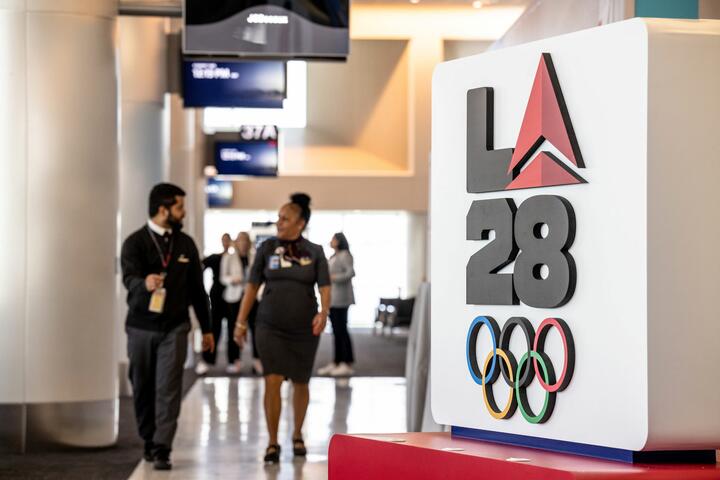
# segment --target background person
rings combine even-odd
[[[190,331],[189,306],[193,307],[203,332],[203,350],[214,350],[214,342],[211,330],[208,298],[203,285],[202,268],[196,246],[191,237],[181,232],[182,222],[185,215],[184,202],[185,192],[173,184],[159,184],[152,188],[149,199],[149,219],[146,225],[129,236],[123,243],[121,257],[123,282],[128,291],[127,299],[128,307],[126,330],[128,337],[129,377],[133,387],[133,397],[138,431],[145,444],[144,459],[154,462],[154,469],[167,470],[171,468],[170,455],[181,403],[183,367],[187,352],[188,335]]]
[[[318,370],[319,375],[346,376],[351,375],[355,372],[352,367],[354,360],[353,348],[347,325],[349,306],[355,303],[352,283],[352,279],[355,275],[353,264],[353,257],[350,252],[348,242],[344,234],[339,232],[332,237],[330,244],[335,253],[328,259],[331,284],[331,295],[332,301],[329,316],[333,328],[334,344],[334,361]]]
[[[237,374],[241,372],[241,349],[233,338],[233,334],[243,292],[246,282],[249,261],[248,257],[251,246],[249,236],[246,232],[240,232],[233,243],[233,250],[222,256],[220,268],[220,279],[225,288],[223,298],[228,307],[227,326],[227,357],[228,363],[226,373]]]
[[[256,333],[255,329],[257,312],[260,300],[258,294],[256,300],[248,316],[248,324],[251,336],[252,354],[252,371],[254,374],[263,375],[263,368],[259,356],[256,339]],[[238,235],[238,249],[244,273],[246,272],[244,285],[249,277],[249,273],[250,267],[253,263],[255,256],[253,247],[250,235],[246,232],[240,232]],[[240,312],[238,308],[235,315]]]
[[[291,202],[280,208],[277,224],[277,236],[264,241],[259,248],[250,275],[235,331],[235,337],[240,345],[246,340],[248,325],[248,316],[255,300],[259,286],[265,284],[263,299],[258,310],[256,332],[260,358],[264,368],[265,387],[264,406],[269,437],[269,444],[266,451],[265,462],[278,463],[280,456],[280,447],[277,436],[281,409],[281,387],[284,379],[289,378],[293,384],[293,405],[294,415],[293,450],[295,456],[303,456],[307,454],[302,435],[302,428],[309,401],[309,382],[319,341],[319,336],[325,328],[330,302],[330,283],[327,261],[321,246],[312,243],[301,236],[310,218],[310,198],[304,194],[296,194],[291,197]],[[322,307],[319,312],[314,289],[316,283],[319,287]]]
[[[223,248],[223,252],[210,255],[203,260],[203,269],[211,268],[213,280],[210,292],[210,296],[212,319],[212,332],[215,344],[217,345],[222,330],[223,319],[228,318],[228,308],[223,296],[225,287],[220,280],[220,265],[223,254],[227,254],[232,244],[232,240],[229,234],[225,232],[222,236],[221,240]],[[205,375],[208,371],[210,365],[215,365],[216,361],[217,351],[214,349],[202,352],[202,358],[196,366],[195,372],[199,375]]]

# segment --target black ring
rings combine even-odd
[[[511,317],[505,324],[499,338],[499,346],[517,365],[517,361],[510,350],[510,340],[515,327],[519,327],[524,333],[527,344],[527,352],[533,351],[535,338],[535,330],[531,323],[524,317]],[[535,376],[535,371],[534,362],[529,361],[524,364],[523,372],[519,372],[515,370],[515,375],[519,378],[520,386],[527,387],[532,381]],[[503,362],[499,362],[503,377],[505,381],[512,389],[516,386],[510,378],[507,368]]]

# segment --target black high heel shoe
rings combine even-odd
[[[301,456],[303,457],[307,455],[307,450],[305,446],[304,441],[302,438],[295,438],[297,439],[293,439],[293,452],[294,456]]]
[[[264,457],[264,463],[270,463],[274,464],[279,463],[281,447],[277,444],[271,444],[266,448],[266,453]]]

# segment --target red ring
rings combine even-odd
[[[570,340],[570,347],[566,335],[566,329],[556,318],[547,318],[541,323],[537,329],[534,344],[534,350],[539,353],[538,345],[541,337],[544,345],[545,336],[542,331],[546,328],[555,327],[560,334],[562,340],[564,352],[564,363],[562,373],[554,384],[548,385],[543,379],[541,375],[536,375],[537,379],[544,390],[551,393],[556,392],[565,388],[570,379],[568,378],[566,383],[566,375],[568,375],[568,366],[574,364],[574,355],[574,347],[571,335]],[[537,360],[533,359],[536,372],[538,372]],[[569,374],[572,375],[572,370]],[[570,333],[568,328],[567,332]]]

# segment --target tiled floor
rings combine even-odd
[[[327,478],[327,449],[331,436],[335,433],[393,433],[405,431],[405,378],[362,378],[346,380],[319,378],[311,380],[311,400],[305,424],[304,432],[308,455],[305,460],[293,460],[290,439],[292,428],[292,411],[287,401],[292,389],[287,383],[283,388],[283,412],[280,425],[280,437],[283,450],[280,465],[266,466],[261,461],[268,442],[262,407],[263,386],[261,379],[247,378],[209,378],[196,382],[184,400],[173,452],[174,469],[170,472],[155,472],[150,464],[141,461],[130,479],[207,479],[216,478],[322,480]]]

